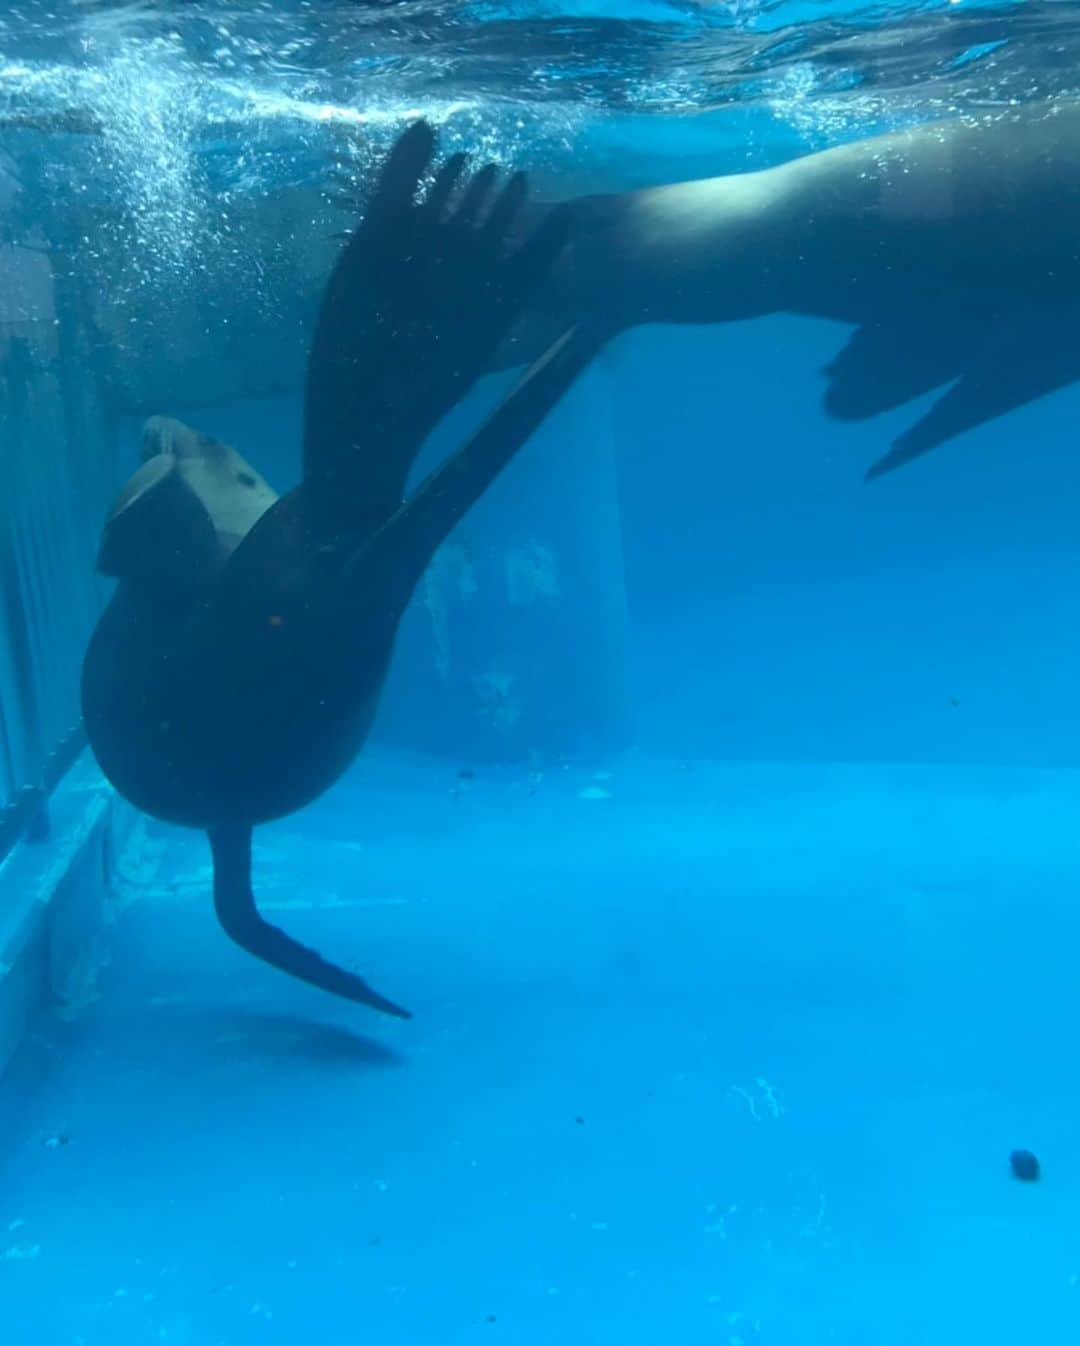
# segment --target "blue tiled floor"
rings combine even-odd
[[[662,764],[630,757],[609,772],[484,772],[462,781],[453,767],[375,757],[315,809],[260,834],[256,880],[268,912],[325,953],[353,963],[417,1015],[401,1025],[334,1002],[248,960],[218,934],[208,905],[208,857],[201,837],[154,829],[129,865],[134,900],[121,911],[99,998],[72,1020],[46,1019],[1,1086],[0,1284],[3,1346],[298,1344],[416,1346],[679,1343],[727,1346],[952,1346],[1071,1338],[1080,1323],[1080,1097],[1075,1060],[1080,934],[1080,777],[1066,772]],[[1017,1145],[1039,1152],[1045,1179],[1033,1187],[1010,1180],[1006,1156]]]

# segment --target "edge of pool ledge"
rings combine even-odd
[[[139,821],[139,814],[106,783],[89,753],[84,750],[49,799],[50,836],[40,842],[20,841],[0,865],[0,1072],[2,1076],[38,1013],[49,1006],[73,1009],[93,996],[92,982],[105,957],[106,932],[118,901],[117,864]]]

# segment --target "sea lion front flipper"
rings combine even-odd
[[[824,399],[825,411],[831,416],[844,421],[869,419],[954,380],[970,360],[972,347],[980,344],[979,319],[957,318],[953,323],[920,312],[863,324],[854,330],[845,346],[823,370],[827,383]]]
[[[363,979],[329,962],[266,921],[257,910],[251,883],[251,845],[252,829],[248,826],[231,825],[214,829],[209,833],[214,865],[214,902],[216,915],[225,933],[242,948],[257,958],[298,979],[346,999],[403,1019],[411,1018],[410,1013],[374,991]]]
[[[1080,348],[1070,312],[1064,310],[1053,319],[1042,313],[1027,321],[1016,321],[967,363],[961,376],[915,425],[895,440],[889,453],[873,464],[866,474],[867,481],[885,475],[968,430],[1058,390],[1080,377]]]

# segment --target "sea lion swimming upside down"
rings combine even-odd
[[[105,526],[98,566],[120,582],[92,637],[84,662],[81,697],[88,738],[104,772],[119,792],[155,818],[207,830],[214,860],[214,906],[224,930],[250,953],[315,986],[403,1018],[408,1014],[352,973],[323,959],[261,918],[251,887],[251,829],[302,808],[328,789],[354,760],[370,730],[401,615],[434,550],[528,438],[595,352],[599,340],[583,327],[567,331],[548,349],[468,441],[403,502],[408,472],[427,434],[490,365],[494,350],[547,275],[565,240],[565,216],[551,211],[516,251],[506,243],[527,194],[524,175],[515,175],[496,193],[493,166],[467,176],[462,155],[452,157],[417,202],[418,185],[434,157],[434,134],[419,122],[399,139],[381,173],[363,221],[342,251],[323,298],[307,366],[302,483],[280,499],[237,453],[171,421],[148,423],[142,465],[121,493]]]

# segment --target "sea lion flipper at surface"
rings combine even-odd
[[[428,123],[416,122],[399,138],[378,178],[364,216],[337,259],[320,308],[310,355],[306,388],[303,460],[310,505],[327,523],[370,535],[401,506],[411,465],[428,434],[485,372],[531,293],[545,281],[554,258],[566,240],[566,221],[561,212],[552,210],[517,249],[507,247],[528,195],[524,174],[512,174],[499,189],[495,166],[487,165],[468,177],[463,156],[449,158],[426,193],[416,192],[435,155],[435,135]]]
[[[1018,321],[999,333],[991,333],[982,349],[969,356],[961,376],[915,425],[895,440],[892,449],[867,470],[868,481],[898,469],[957,435],[1068,385],[1080,376],[1080,342],[1074,328],[1073,315],[1066,311],[1049,316],[1045,311],[1029,322]]]
[[[399,1018],[410,1019],[409,1012],[376,992],[360,977],[326,961],[314,951],[297,942],[262,917],[257,909],[251,884],[251,826],[218,827],[209,832],[214,864],[214,908],[222,929],[239,946],[257,958],[315,987]]]

